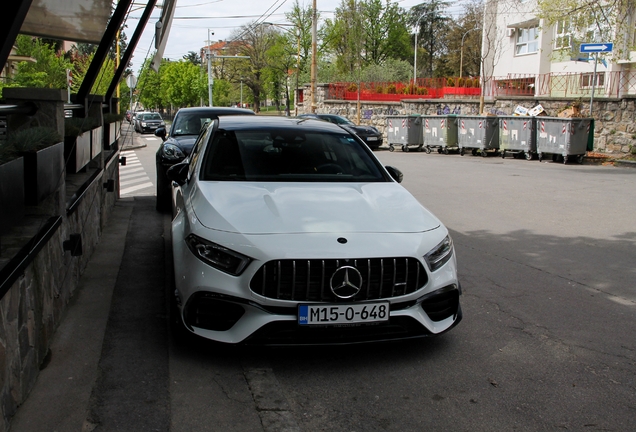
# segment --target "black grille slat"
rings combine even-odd
[[[335,297],[330,288],[331,275],[341,266],[351,266],[356,268],[362,277],[361,291],[349,301],[358,301],[384,299],[401,296],[412,293],[423,287],[428,282],[426,270],[422,269],[422,265],[416,258],[400,257],[398,258],[366,258],[351,260],[338,260],[334,259],[320,260],[283,260],[271,261],[263,265],[256,273],[250,283],[250,288],[254,293],[269,298],[285,300],[316,302],[336,302],[342,300]]]

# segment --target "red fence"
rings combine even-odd
[[[592,72],[570,73],[554,73],[535,75],[513,74],[503,77],[490,77],[484,84],[484,97],[488,99],[511,96],[546,97],[564,97],[569,98],[590,97],[593,89],[596,97],[617,98],[627,95],[636,95],[636,71],[619,71],[615,72],[598,72],[595,79]],[[330,84],[326,94],[327,99],[348,100],[358,100],[358,94],[361,101],[398,101],[408,99],[437,99],[447,97],[475,98],[481,96],[480,78],[419,78],[416,83],[382,82],[361,83],[358,92],[358,83],[340,82]]]
[[[327,91],[327,98],[341,100],[357,100],[359,95],[360,100],[371,101],[398,101],[406,99],[438,99],[448,95],[479,96],[480,92],[478,79],[455,79],[439,78],[431,79],[421,78],[414,83],[392,82],[361,82],[358,90],[358,83],[345,82],[331,83]]]

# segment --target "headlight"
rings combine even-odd
[[[431,272],[435,271],[442,267],[452,257],[453,249],[453,244],[450,235],[447,235],[444,240],[424,256],[425,261],[426,261]]]
[[[247,266],[251,260],[250,258],[214,243],[205,240],[191,233],[185,240],[188,247],[195,256],[205,263],[217,269],[235,276],[240,275]]]
[[[173,144],[164,144],[162,147],[162,156],[167,159],[172,160],[177,160],[185,158],[185,154],[181,150],[179,147]]]

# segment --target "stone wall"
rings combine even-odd
[[[0,301],[0,432],[9,431],[11,418],[34,386],[40,369],[46,366],[51,340],[75,294],[80,279],[99,241],[104,227],[117,199],[118,190],[108,191],[104,185],[109,179],[117,179],[119,170],[119,152],[115,147],[104,149],[90,164],[86,172],[64,175],[59,189],[38,206],[31,207],[23,225],[12,230],[9,240],[25,250],[36,250],[26,267],[21,267],[18,276]],[[50,124],[49,119],[59,117],[52,112],[63,108],[63,101],[52,97],[50,101],[37,101],[39,110],[45,117],[41,119],[28,119],[35,124]],[[74,234],[81,234],[82,254],[74,257],[63,245]],[[51,220],[57,221],[39,249],[31,249],[30,240],[36,237]],[[10,263],[0,269],[6,277],[4,270],[11,267]],[[1,284],[14,278],[2,279]]]
[[[594,151],[618,154],[629,153],[636,144],[636,97],[628,97],[621,99],[595,99],[593,104],[595,124]],[[360,123],[375,126],[386,136],[386,116],[418,114],[423,115],[434,115],[446,112],[468,115],[479,115],[479,99],[448,99],[439,99],[403,100],[399,102],[374,102],[360,101]],[[540,98],[508,97],[485,102],[484,109],[485,113],[511,115],[519,104],[529,109],[541,103],[548,115],[555,116],[569,104],[573,102],[573,99],[557,98]],[[316,112],[343,115],[355,122],[358,118],[357,101],[325,100],[327,85],[318,85],[316,93]],[[304,103],[299,104],[299,114],[310,112],[310,86],[304,86]],[[584,113],[589,112],[589,101],[584,102],[580,110]]]

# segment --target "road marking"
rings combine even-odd
[[[126,157],[127,164],[120,167],[119,179],[120,189],[120,197],[138,195],[154,195],[154,185],[150,180],[139,159],[134,150],[121,151],[121,155]]]

